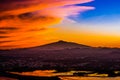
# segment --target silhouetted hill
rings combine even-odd
[[[49,50],[57,50],[66,49],[79,48],[89,48],[90,46],[85,45],[72,42],[62,41],[64,40],[59,40],[59,41],[51,43],[37,47],[36,47],[33,49],[37,48],[36,49]]]

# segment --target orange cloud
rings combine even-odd
[[[13,0],[16,1],[10,4],[11,3],[6,4],[11,7],[10,8],[10,10],[8,10],[9,8],[7,8],[6,10],[6,6],[2,7],[5,8],[5,10],[1,9],[2,10],[2,14],[0,15],[7,14],[12,14],[16,15],[24,13],[33,12],[46,9],[48,8],[52,8],[65,6],[78,4],[83,3],[90,2],[94,0],[43,0],[45,1],[41,0],[32,0],[34,1],[28,0],[23,0],[19,1],[17,0]]]
[[[49,26],[56,25],[54,24],[59,24],[62,20],[67,18],[70,16],[75,16],[81,12],[88,10],[95,9],[92,7],[82,6],[78,6],[74,5],[77,4],[89,2],[93,0],[20,0],[22,1],[16,0],[11,1],[9,0],[3,0],[5,1],[0,1],[0,9],[1,12],[0,17],[0,49],[4,49],[19,48],[36,46],[40,45],[52,40],[52,37],[54,40],[54,37],[49,35],[51,31],[55,30],[49,27]]]

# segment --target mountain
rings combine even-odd
[[[72,42],[62,41],[64,40],[59,40],[59,41],[51,43],[37,47],[36,47],[33,49],[37,48],[36,49],[49,50],[57,50],[66,49],[79,48],[89,48],[90,46],[80,44]]]

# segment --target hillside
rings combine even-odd
[[[57,50],[66,49],[79,48],[90,48],[90,46],[85,45],[72,42],[69,42],[61,40],[56,42],[55,42],[44,45],[37,47],[33,48],[35,49],[42,50]]]

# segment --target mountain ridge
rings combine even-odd
[[[89,48],[90,46],[85,45],[76,43],[74,42],[70,42],[62,40],[61,40],[54,42],[50,43],[40,46],[35,47],[33,48],[37,48],[45,50],[53,50],[66,49],[79,48]]]

